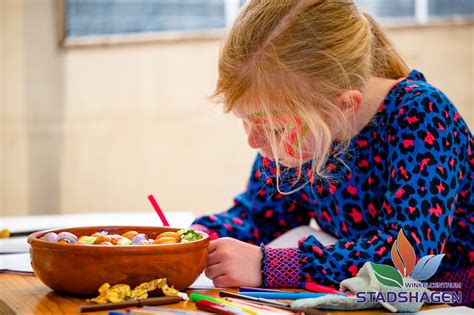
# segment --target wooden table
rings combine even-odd
[[[59,294],[52,291],[42,283],[35,276],[27,275],[7,274],[0,274],[0,314],[4,315],[13,314],[77,314],[77,307],[86,303],[84,299]],[[353,311],[349,312],[339,311],[324,311],[320,314],[343,315],[376,314],[389,313],[381,308],[380,310],[360,311]],[[181,309],[191,311],[199,311],[191,301],[177,303],[176,304],[163,306],[163,307]],[[210,296],[218,296],[219,290],[215,289],[213,290],[188,290],[187,293],[195,291]],[[423,307],[423,310],[446,307],[448,305],[432,305]],[[108,314],[107,310],[102,312],[93,312],[84,314]],[[237,289],[225,289],[234,293]],[[13,312],[8,312],[9,307]]]

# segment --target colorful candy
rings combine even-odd
[[[0,238],[9,238],[11,233],[10,232],[8,229],[2,229],[0,232]]]
[[[148,237],[145,234],[141,233],[142,234],[137,234],[132,240],[133,243],[137,245],[139,245],[143,244],[143,241],[147,242]]]
[[[111,238],[109,236],[105,235],[101,235],[97,237],[93,244],[95,245],[99,245],[105,242],[110,242],[111,240]]]
[[[96,232],[91,235],[92,236],[98,238],[98,237],[107,236],[108,234],[108,232],[104,231],[100,232]]]
[[[169,243],[167,244],[172,243],[170,244],[174,243],[178,243],[174,238],[168,237],[160,237],[162,238],[158,238],[154,240],[154,244],[162,244]]]
[[[110,241],[113,245],[117,245],[117,243],[121,238],[122,240],[122,236],[117,234],[113,234],[109,236]]]
[[[90,235],[91,236],[86,235],[78,237],[72,233],[68,232],[61,232],[57,234],[53,232],[49,232],[40,239],[50,242],[62,244],[93,245],[111,246],[116,245],[120,246],[139,245],[168,244],[173,244],[198,240],[202,238],[202,235],[197,231],[185,229],[174,232],[169,231],[159,234],[155,239],[149,238],[146,234],[135,231],[127,231],[121,235],[117,234],[109,234],[106,231],[96,232]]]
[[[92,236],[81,236],[78,240],[77,244],[91,245],[95,242],[97,238]]]
[[[122,234],[122,237],[125,237],[131,240],[138,235],[138,232],[134,231],[129,231],[127,232]]]
[[[134,243],[131,240],[125,237],[123,237],[117,241],[116,245],[131,245]]]
[[[48,232],[50,233],[45,234],[42,239],[44,239],[46,241],[55,243],[59,241],[59,237],[58,234],[57,234],[53,232]]]
[[[58,242],[65,243],[73,244],[77,243],[78,239],[77,236],[71,233],[67,232],[60,232],[58,235],[59,239]]]
[[[179,234],[174,232],[163,232],[157,236],[157,239],[164,237],[168,237],[172,238],[176,240],[176,242],[180,242],[181,240],[181,238]]]
[[[180,235],[182,241],[187,242],[198,240],[202,237],[197,231],[188,229],[185,229],[178,231],[177,234]]]

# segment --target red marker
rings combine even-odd
[[[161,220],[163,224],[163,226],[169,226],[169,224],[163,212],[156,201],[153,195],[149,195],[148,198],[156,212]]]
[[[203,299],[195,303],[197,308],[202,310],[211,312],[219,314],[230,315],[241,315],[248,314],[248,313],[235,309],[226,305],[216,303]]]
[[[306,288],[307,290],[319,293],[324,293],[345,294],[349,294],[346,292],[342,292],[330,287],[325,286],[312,282],[307,282],[305,286],[305,290]]]

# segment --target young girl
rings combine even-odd
[[[446,95],[428,83],[421,72],[409,70],[380,27],[369,15],[361,13],[351,0],[284,0],[278,1],[250,1],[236,20],[222,48],[219,64],[219,77],[215,95],[227,110],[242,120],[251,147],[260,151],[253,167],[247,191],[235,198],[234,206],[224,213],[201,217],[194,222],[194,228],[217,233],[220,238],[211,242],[206,275],[219,287],[238,286],[303,287],[309,281],[335,286],[342,280],[356,275],[359,269],[367,261],[392,265],[391,247],[401,229],[413,246],[418,258],[430,254],[446,253],[435,281],[462,281],[464,301],[472,301],[472,288],[474,253],[473,137],[466,124]],[[315,219],[321,229],[339,239],[334,245],[324,246],[312,236],[299,240],[298,248],[275,249],[257,245],[267,243],[290,229],[308,224],[311,218]]]

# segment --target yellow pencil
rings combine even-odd
[[[239,306],[236,305],[232,303],[225,300],[226,299],[215,298],[215,300],[221,303],[230,307],[232,307],[236,309],[241,310],[250,314],[254,315],[258,315],[257,313],[245,307]]]

